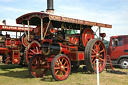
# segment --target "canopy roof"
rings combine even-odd
[[[80,25],[95,26],[108,28],[112,28],[112,25],[106,24],[95,22],[88,21],[75,19],[66,17],[58,16],[49,14],[42,12],[31,12],[33,13],[28,13],[21,16],[16,19],[16,23],[19,24],[23,24],[27,25],[27,21],[29,20],[30,21],[30,25],[37,25],[41,23],[41,20],[39,19],[43,19],[44,22],[48,22],[49,20],[63,22],[69,23],[73,24],[71,23]]]

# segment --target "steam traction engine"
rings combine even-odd
[[[105,47],[103,43],[100,39],[94,39],[94,33],[91,28],[92,26],[96,26],[101,27],[111,28],[112,27],[111,25],[94,22],[87,21],[75,19],[64,17],[52,15],[46,13],[40,12],[32,12],[34,13],[29,13],[22,16],[16,19],[17,24],[21,24],[28,25],[28,30],[30,25],[35,25],[36,27],[33,34],[34,35],[33,39],[29,39],[29,29],[28,32],[28,40],[32,42],[27,46],[25,53],[26,59],[29,63],[29,72],[32,77],[42,77],[46,74],[48,70],[51,70],[52,75],[55,79],[56,80],[65,80],[69,75],[72,68],[72,70],[76,70],[79,66],[80,65],[86,65],[88,71],[93,72],[91,73],[96,72],[96,59],[99,59],[99,72],[101,72],[104,70],[106,63],[106,51]],[[104,34],[100,34],[103,36],[104,38]]]
[[[28,42],[27,37],[24,33],[21,37],[21,35],[25,30],[25,33],[28,29],[24,27],[12,26],[4,25],[0,25],[0,53],[2,62],[6,64],[23,64],[24,58],[23,54],[24,50],[27,45]],[[11,37],[13,36],[10,36],[9,32],[8,34],[7,31],[10,32],[16,33],[15,36]],[[2,34],[2,33],[3,31],[7,33],[5,35]],[[31,32],[33,28],[30,28],[30,32]],[[18,36],[18,32],[20,32],[20,36]],[[15,34],[10,33],[13,35]]]

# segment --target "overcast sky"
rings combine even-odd
[[[128,33],[128,0],[54,0],[54,4],[55,14],[58,15],[84,20],[97,22],[101,23],[110,24],[113,26],[112,29],[103,28],[102,31],[103,32],[105,32],[107,36],[106,39],[108,40],[110,36],[117,35],[127,35]],[[0,0],[0,18],[1,22],[4,18],[6,21],[8,26],[9,25],[16,25],[16,23],[15,19],[22,15],[26,13],[32,12],[36,12],[45,11],[47,8],[47,0]],[[97,27],[92,28],[95,30]]]

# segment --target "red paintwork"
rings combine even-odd
[[[94,39],[93,31],[89,28],[89,27],[85,29],[82,34],[82,42],[85,47],[87,43],[87,42],[92,39]]]
[[[4,56],[6,58],[2,61],[5,61],[6,64],[12,63],[13,64],[19,64],[20,62],[20,51],[22,47],[22,43],[20,39],[16,38],[11,38],[9,34],[6,33],[6,35],[1,35],[0,46],[0,54]],[[28,27],[13,26],[5,25],[0,25],[0,30],[3,31],[8,31],[17,32],[21,32],[28,31]],[[24,39],[25,39],[23,36],[23,39],[22,38],[23,41],[24,46],[28,46],[25,44],[24,45],[25,41],[26,40],[23,40]],[[30,32],[34,29],[30,27]],[[17,38],[17,35],[16,36]]]
[[[17,49],[18,45],[20,45],[21,44],[20,39],[10,38],[6,38],[5,42],[5,46],[10,47],[14,46],[13,47],[13,49]]]
[[[64,52],[62,53],[67,54],[70,52],[79,50],[78,49],[78,47],[76,46],[70,46],[64,45],[61,43],[59,43],[61,48],[60,47],[61,51],[60,53]]]
[[[42,45],[44,42],[49,42],[47,43],[52,44],[52,39],[43,39],[41,42]]]
[[[109,53],[107,53],[113,61],[113,59],[117,59],[122,55],[128,55],[128,53],[125,53],[124,50],[128,50],[128,35],[121,35],[119,36],[114,36],[110,37],[110,42],[109,47],[107,52]],[[112,39],[119,39],[117,38],[122,38],[123,39],[123,43],[122,44],[124,45],[120,46],[112,47]]]
[[[82,53],[78,53],[78,60],[84,60],[84,52],[80,52]]]
[[[70,51],[72,52],[68,53],[68,56],[71,61],[75,61],[84,60],[84,51]]]
[[[70,60],[72,64],[74,64],[81,65],[85,64],[85,60],[91,59],[87,62],[86,67],[89,63],[91,67],[92,68],[88,67],[89,71],[94,72],[96,71],[96,58],[100,59],[99,68],[100,73],[104,69],[106,62],[106,50],[104,45],[101,40],[96,40],[95,41],[93,32],[94,33],[91,29],[92,26],[98,26],[99,28],[101,27],[112,28],[112,25],[94,22],[82,20],[75,19],[64,17],[53,15],[42,12],[35,12],[31,13],[25,14],[16,19],[16,23],[19,24],[23,24],[28,25],[27,21],[31,22],[28,24],[36,26],[37,26],[36,29],[34,29],[35,40],[41,44],[40,46],[36,46],[35,43],[30,46],[27,51],[27,54],[29,59],[31,58],[30,62],[31,66],[29,68],[33,68],[31,69],[38,68],[35,70],[39,70],[39,72],[37,73],[30,69],[29,70],[29,72],[33,74],[34,77],[41,77],[43,76],[42,73],[44,74],[44,72],[43,71],[40,76],[40,73],[41,69],[45,69],[47,67],[49,70],[49,63],[51,63],[51,69],[53,76],[56,80],[63,80],[67,78],[70,73],[71,69]],[[80,32],[81,33],[71,34],[71,35],[66,32],[70,31],[71,30],[75,30]],[[46,66],[42,65],[42,67],[39,65],[44,64],[42,63],[40,64],[40,59],[43,63],[44,60],[47,64]],[[89,56],[85,55],[86,46],[88,46],[88,52],[87,52]],[[35,55],[37,54],[41,54],[40,55],[43,59],[43,62],[37,55],[36,57]],[[41,35],[41,27],[40,25],[43,25],[43,35]],[[47,29],[48,23],[47,25],[48,21],[50,24],[50,25]],[[87,45],[88,41],[90,41],[89,44],[88,43]],[[56,29],[58,30],[54,30],[54,28]],[[104,33],[103,36],[104,37],[105,37]],[[33,59],[34,57],[34,55],[35,57],[35,59]],[[74,62],[72,63],[72,61],[76,61]],[[39,62],[36,64],[34,63]],[[46,38],[45,36],[46,33]],[[92,51],[94,50],[95,52]],[[93,41],[93,45],[92,43]]]
[[[18,51],[13,51],[12,60],[12,64],[19,64],[20,62],[20,52]]]
[[[52,34],[57,32],[58,30],[51,28],[50,31]]]
[[[59,56],[56,60],[54,64],[54,71],[55,77],[59,80],[63,80],[67,78],[70,73],[71,67],[70,65],[70,61],[64,56]],[[65,61],[64,63],[62,62]]]
[[[40,56],[34,57],[34,58],[31,64],[31,72],[34,77],[42,77],[46,74],[47,70],[48,72],[47,63],[45,63],[45,58],[39,55]],[[38,64],[39,62],[40,64]],[[41,62],[42,63],[40,63],[40,62]]]
[[[0,48],[0,53],[3,54],[7,54],[8,52],[8,48]]]
[[[37,54],[41,54],[40,44],[34,41],[30,44],[29,45],[27,48],[26,57],[26,63],[30,63],[29,62],[33,55]]]
[[[91,61],[93,66],[96,72],[96,59],[99,59],[99,72],[102,72],[106,65],[106,61],[107,57],[106,54],[106,50],[103,42],[97,41],[93,44],[93,47],[91,53]]]
[[[73,34],[71,38],[70,36],[69,42],[70,42],[77,45],[79,44],[79,38],[78,37],[74,37],[74,36]]]
[[[70,52],[68,55],[68,56],[71,61],[78,61],[78,57],[76,53],[77,52]]]

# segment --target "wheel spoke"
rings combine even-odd
[[[64,69],[63,71],[66,73],[67,71]]]
[[[68,68],[68,66],[67,66],[63,68]]]
[[[29,52],[28,54],[30,55],[34,55],[33,52]]]
[[[91,63],[94,64],[96,60],[96,59]]]
[[[60,77],[61,76],[62,72],[61,70],[59,76]]]
[[[64,66],[65,66],[67,62],[65,60]]]
[[[58,69],[55,74],[56,76],[59,71]]]
[[[53,69],[57,70],[55,69],[60,69],[60,67],[56,67]]]
[[[100,48],[101,43],[100,41],[98,45]]]
[[[103,57],[102,53],[100,56]]]
[[[97,56],[95,55],[90,56],[93,58]]]
[[[93,52],[93,51],[90,53],[95,54],[97,54]]]
[[[102,64],[100,62],[99,64],[99,70],[103,69],[102,68]]]
[[[104,59],[100,58],[99,59],[99,60],[104,61]]]
[[[62,62],[63,65],[63,59],[64,61],[63,57],[61,62]]]
[[[28,58],[30,59],[32,56],[29,55]]]
[[[55,65],[59,66],[58,62],[56,62]]]
[[[64,75],[63,72],[61,73],[63,78]]]
[[[100,53],[101,53],[105,51],[104,49],[99,52]]]
[[[38,47],[36,45],[36,50],[38,54],[39,52]]]
[[[62,63],[59,58],[59,62],[62,66]]]
[[[95,53],[97,52],[93,49],[91,50]]]
[[[36,69],[37,67],[36,66],[32,66],[32,69]]]
[[[91,60],[92,62],[94,58],[91,58]]]
[[[96,46],[96,52],[99,52],[100,50],[100,48],[97,44]]]
[[[35,51],[30,49],[31,53],[32,51],[34,55],[35,54],[37,53]]]

